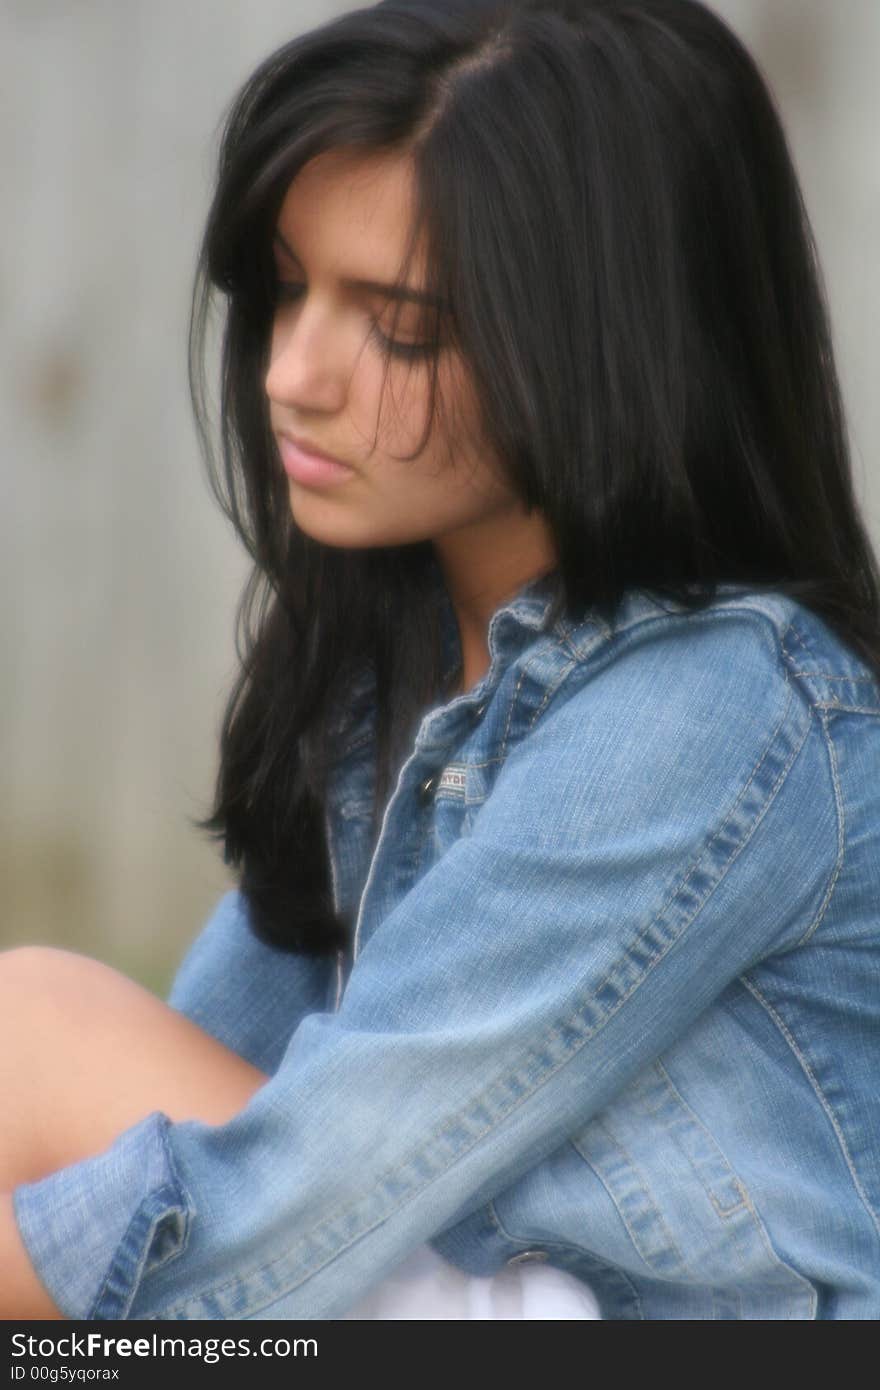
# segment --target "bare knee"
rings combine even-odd
[[[82,1034],[85,1020],[94,1009],[96,987],[107,967],[87,957],[60,948],[29,944],[0,952],[0,1072],[7,1094],[17,1094],[21,1105],[29,1091],[35,1094],[45,1086],[47,1078],[73,1060],[71,1044],[75,1037]]]
[[[5,1189],[45,1168],[41,1155],[41,1133],[52,1110],[48,1082],[71,1055],[61,1021],[65,1011],[64,1000],[82,996],[87,959],[61,949],[44,946],[21,946],[0,952],[0,1092],[4,1097],[5,1122],[0,1142],[0,1184]]]
[[[108,977],[116,973],[111,968],[92,958],[61,948],[43,945],[25,945],[0,952],[0,1015],[5,1021],[6,1033],[17,1020],[26,1019],[31,1036],[45,1010],[51,1016],[85,1008],[97,989],[107,985]]]
[[[0,952],[0,1087],[16,1120],[7,1137],[7,1157],[0,1137],[0,1187],[4,1168],[35,1176],[105,1147],[121,1131],[157,1108],[175,1119],[195,1118],[218,1124],[235,1114],[268,1078],[138,984],[101,961],[56,947],[28,946]]]
[[[41,945],[26,945],[0,951],[0,989],[4,1003],[14,1009],[33,1004],[36,997],[47,994],[61,985],[70,986],[86,958],[60,948]]]
[[[40,978],[48,971],[56,969],[67,969],[79,963],[99,964],[90,958],[62,948],[40,944],[28,944],[0,950],[0,979],[5,981],[8,977],[8,972],[14,972],[13,978],[23,981]]]

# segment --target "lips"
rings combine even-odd
[[[344,461],[313,444],[310,440],[295,435],[288,431],[280,431],[279,437],[290,442],[302,453],[312,457],[325,460],[343,467],[350,468]]]
[[[289,477],[306,485],[318,486],[341,482],[354,475],[355,470],[340,460],[314,449],[311,445],[286,433],[278,433],[276,437],[282,466]]]

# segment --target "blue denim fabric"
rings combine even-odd
[[[699,614],[632,591],[612,629],[595,618],[545,627],[550,591],[537,579],[495,613],[489,630],[490,670],[471,691],[426,710],[371,852],[369,825],[374,757],[372,692],[367,677],[353,696],[326,811],[336,905],[358,912],[352,963],[280,955],[252,938],[240,894],[226,893],[191,948],[174,983],[169,1002],[272,1076],[240,1114],[220,1127],[151,1113],[102,1153],[14,1191],[15,1216],[38,1273],[66,1316],[103,1319],[336,1319],[423,1240],[466,1271],[484,1275],[531,1251],[590,1283],[606,1319],[877,1319],[880,1311],[880,692],[869,672],[812,612],[788,599],[728,586]],[[446,597],[447,658],[455,665],[458,638]]]

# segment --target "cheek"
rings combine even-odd
[[[384,365],[378,366],[371,374],[360,397],[364,411],[378,427],[380,440],[385,451],[398,454],[411,453],[423,439],[428,422],[430,401],[430,381],[428,369],[392,363],[385,375]],[[436,421],[425,447],[425,454],[434,452],[439,436]]]
[[[512,490],[489,446],[479,440],[465,422],[460,422],[454,434],[438,436],[436,431],[431,443],[417,460],[400,466],[409,470],[400,492],[407,495],[409,505],[423,508],[449,523],[466,523],[490,516],[508,508],[513,498]]]
[[[461,362],[441,361],[437,384],[436,408],[430,434],[425,441],[431,403],[431,367],[426,364],[391,363],[386,374],[384,361],[368,360],[365,354],[353,379],[349,406],[358,429],[371,440],[378,424],[378,446],[384,456],[382,472],[393,487],[401,486],[409,499],[420,497],[461,515],[504,497],[510,489],[490,446],[482,432],[480,414],[468,377]],[[410,457],[421,443],[421,453]]]

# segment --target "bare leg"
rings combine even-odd
[[[0,1192],[5,1193],[0,1248],[21,1264],[23,1249],[9,1225],[12,1189],[107,1148],[117,1135],[158,1108],[174,1120],[199,1119],[212,1124],[222,1123],[242,1109],[268,1077],[140,986],[108,966],[84,956],[54,948],[30,947],[0,953],[0,1093],[4,1098],[4,1118],[0,1133]],[[0,1275],[0,1317],[52,1316],[50,1304],[11,1305],[12,1285]]]
[[[219,1124],[238,1112],[267,1077],[145,989],[105,964],[71,952],[38,946],[0,953],[0,1092],[4,1097],[4,1121],[0,1135],[0,1189],[8,1190],[107,1147],[118,1134],[157,1108],[176,1120],[193,1118]]]

